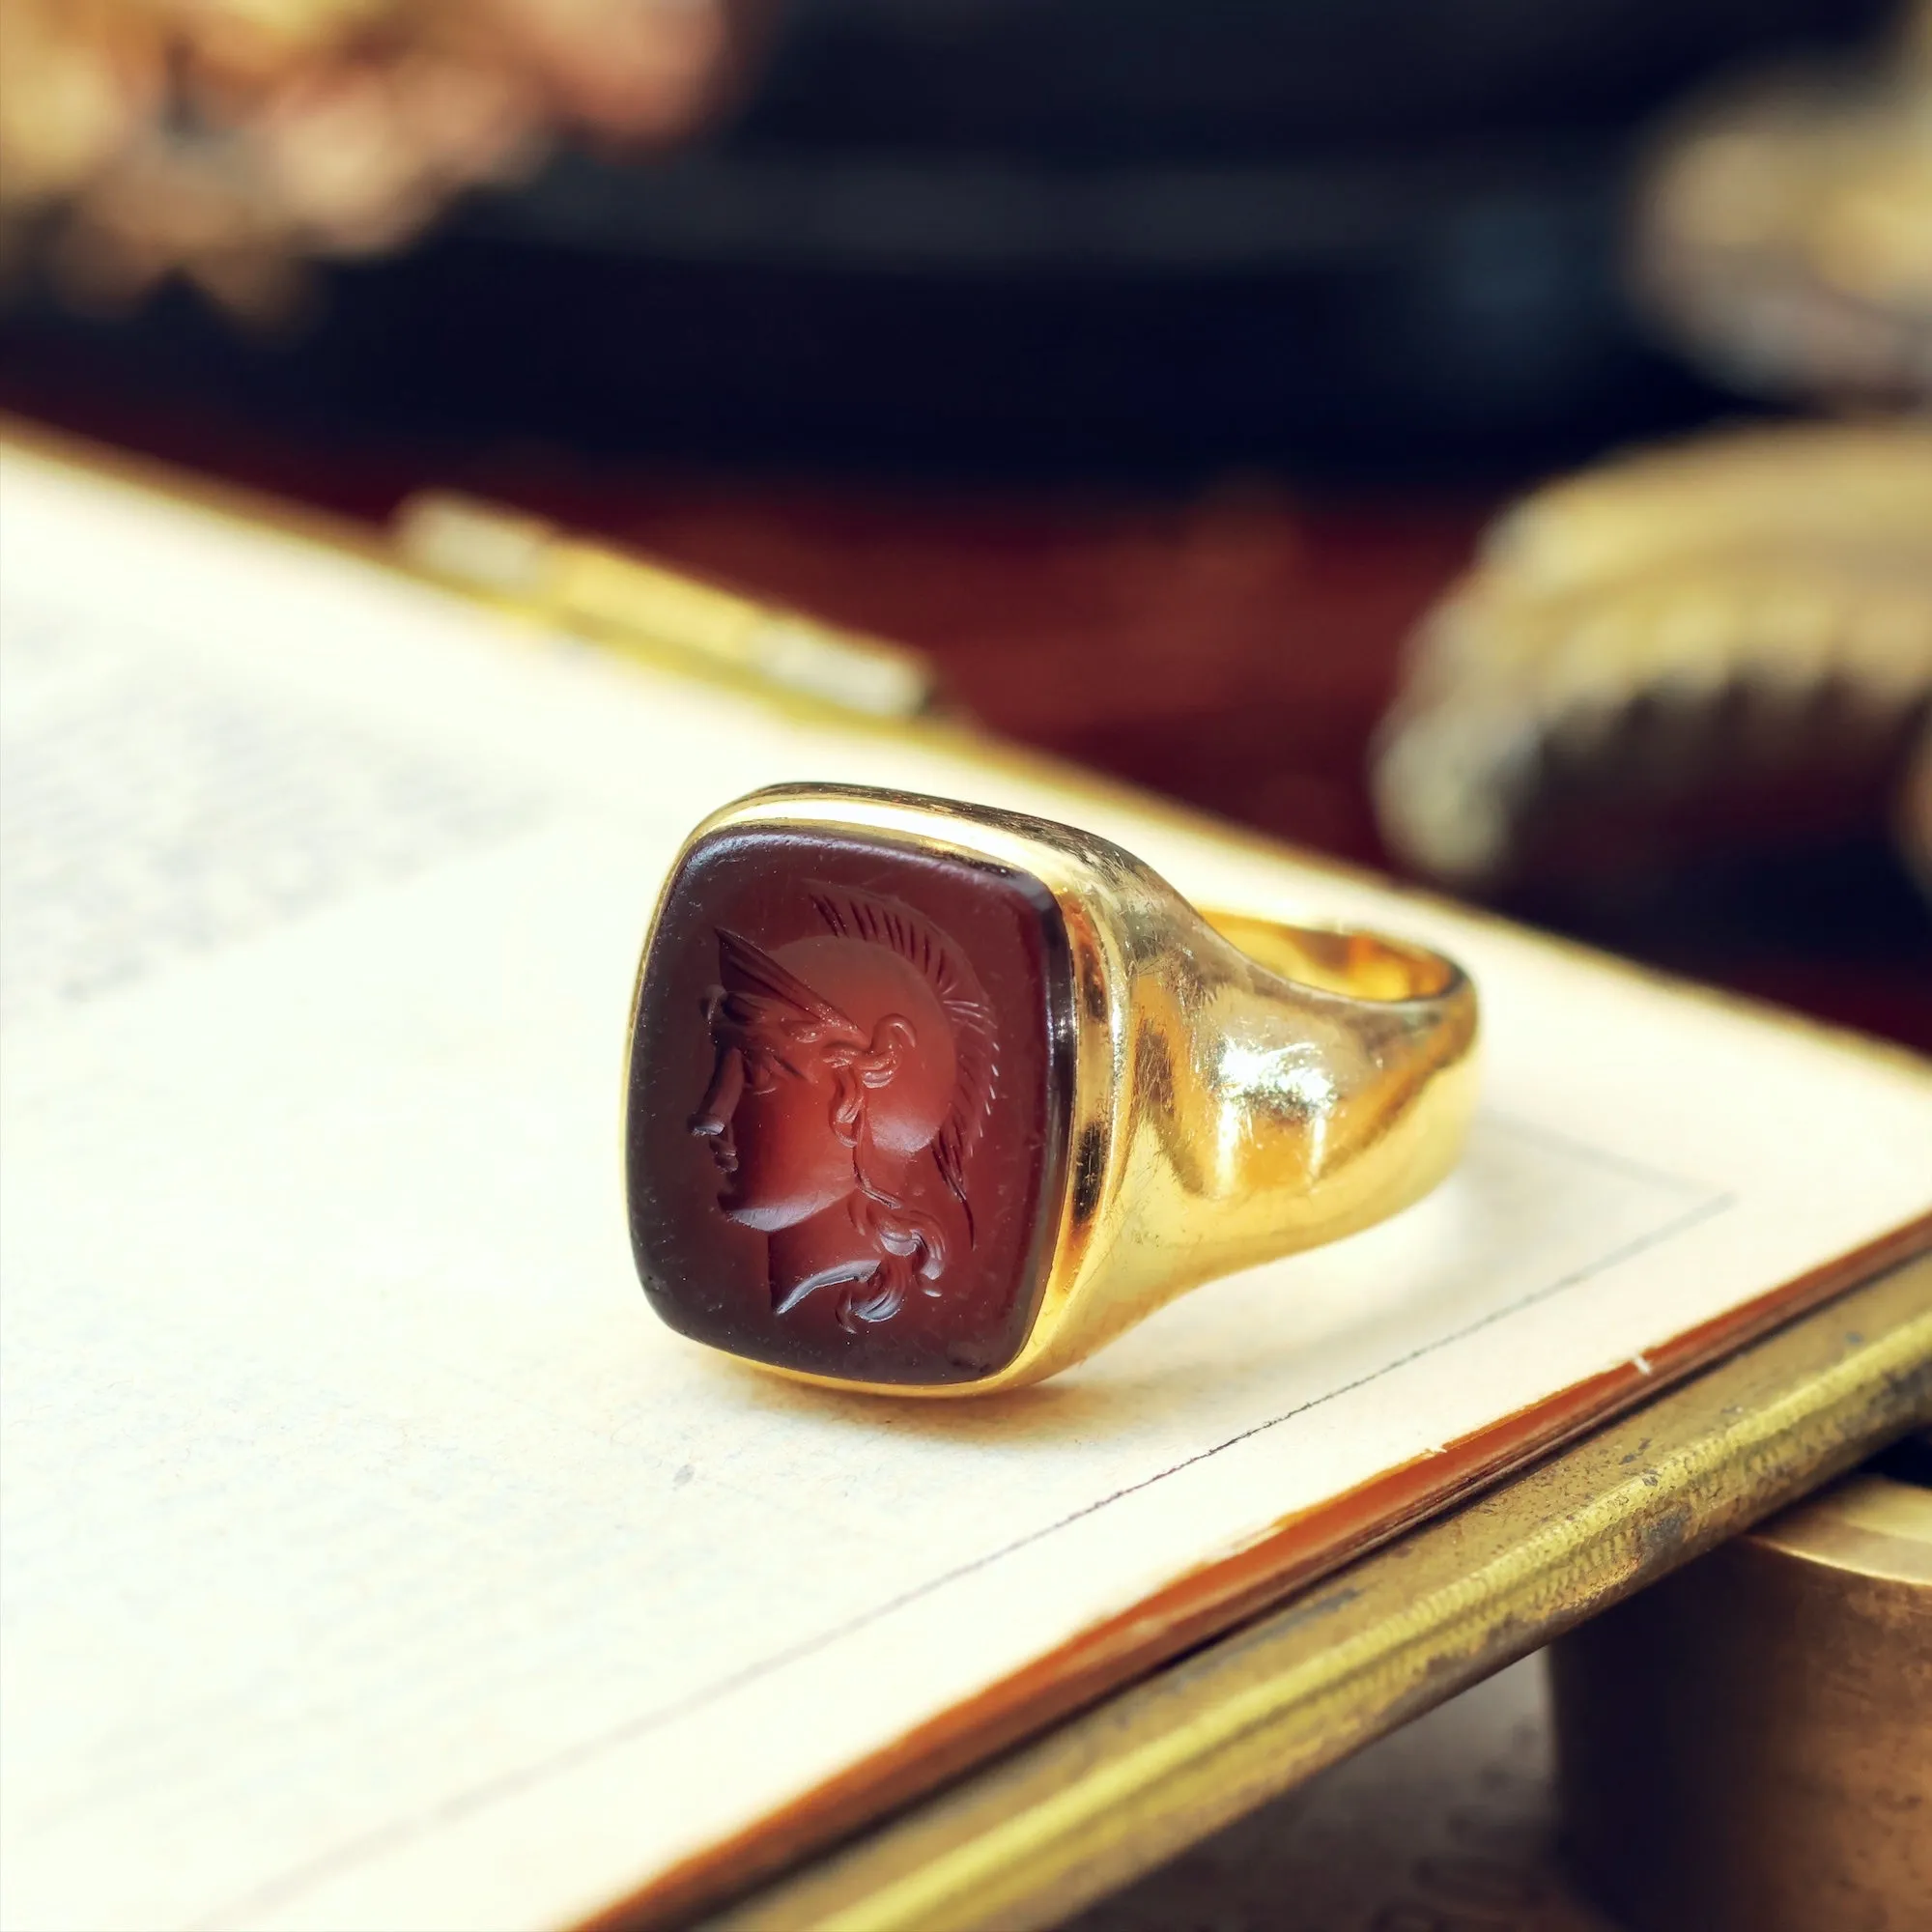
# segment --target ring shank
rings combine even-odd
[[[1272,973],[1296,983],[1357,1000],[1385,1004],[1439,999],[1464,977],[1453,961],[1429,950],[1361,929],[1304,927],[1244,914],[1204,908],[1202,918],[1225,939]]]
[[[1033,1362],[1062,1366],[1198,1283],[1339,1238],[1394,1214],[1435,1187],[1461,1156],[1477,1097],[1479,1015],[1475,984],[1451,958],[1371,931],[1301,926],[1245,912],[1201,911],[1156,879],[1145,902],[1102,927],[1134,948],[1113,978],[1123,997],[1109,1031],[1126,1053],[1095,1067],[1094,1089],[1108,1095],[1109,1185],[1095,1189],[1094,1239],[1064,1238],[1060,1267],[1072,1274],[1080,1310]]]

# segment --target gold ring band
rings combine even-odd
[[[814,784],[763,791],[716,812],[691,834],[664,887],[639,971],[626,1074],[625,1171],[634,1253],[649,1299],[679,1331],[796,1378],[885,1393],[952,1397],[1015,1387],[1057,1373],[1199,1282],[1348,1235],[1406,1207],[1445,1177],[1461,1153],[1474,1099],[1478,1024],[1475,988],[1454,961],[1398,940],[1196,910],[1138,859],[1094,835],[1019,814],[901,794]]]

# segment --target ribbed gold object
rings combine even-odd
[[[1734,431],[1628,456],[1532,495],[1493,526],[1472,571],[1427,618],[1414,642],[1406,683],[1382,731],[1375,776],[1378,810],[1388,841],[1418,868],[1470,886],[1502,881],[1563,834],[1583,836],[1619,818],[1662,817],[1747,789],[1801,782],[1851,812],[1882,817],[1932,690],[1932,425],[1898,422]]]
[[[1932,1919],[1932,1489],[1866,1473],[1847,1480],[1569,1634],[1552,1652],[1567,1833],[1588,1880],[1634,1932],[1921,1932]]]
[[[1707,105],[1683,122],[1662,144],[1639,190],[1634,270],[1638,287],[1661,321],[1698,357],[1747,389],[1830,398],[1932,399],[1932,3],[1911,7],[1893,57],[1873,73],[1772,77]]]

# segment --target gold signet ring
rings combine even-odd
[[[1103,838],[1011,812],[886,791],[806,784],[761,791],[718,811],[690,835],[665,885],[639,967],[626,1074],[625,1167],[633,1251],[649,1300],[679,1332],[803,1379],[877,1392],[952,1397],[1015,1387],[1057,1373],[1201,1281],[1348,1235],[1405,1208],[1439,1181],[1460,1155],[1474,1099],[1478,1007],[1467,976],[1443,956],[1382,937],[1198,913],[1148,867]]]

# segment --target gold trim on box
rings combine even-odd
[[[1049,1925],[1735,1533],[1861,1459],[1876,1445],[1932,1421],[1932,1258],[1922,1258],[1857,1290],[1489,1492],[1347,1568],[1261,1620],[1134,1687],[707,1922],[721,1932],[1017,1932]],[[598,1922],[603,1928],[701,1922],[639,1902]]]

